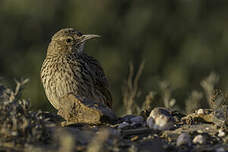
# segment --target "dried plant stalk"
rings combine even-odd
[[[138,82],[143,70],[144,66],[144,62],[143,61],[140,65],[138,70],[134,78],[134,68],[132,63],[129,64],[129,73],[127,81],[124,86],[123,89],[123,103],[126,110],[126,114],[132,114],[137,107],[137,106],[135,102],[136,99],[139,94]]]

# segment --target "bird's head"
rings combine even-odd
[[[67,28],[59,30],[57,33],[56,32],[52,38],[47,51],[47,54],[59,54],[59,55],[63,54],[80,53],[83,51],[84,45],[87,40],[94,38],[100,37],[99,35],[89,34],[83,34],[80,32],[72,28]]]

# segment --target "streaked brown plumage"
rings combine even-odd
[[[51,104],[58,110],[60,98],[70,93],[72,93],[77,96],[84,97],[92,100],[96,102],[102,102],[111,108],[112,103],[112,99],[107,79],[102,68],[99,63],[96,59],[88,55],[83,51],[84,45],[87,40],[92,38],[99,37],[98,35],[84,35],[77,31],[72,28],[67,28],[59,31],[53,36],[47,50],[47,54],[42,66],[41,71],[41,78],[44,88],[47,97]]]

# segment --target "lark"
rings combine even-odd
[[[50,103],[58,110],[60,109],[60,99],[66,95],[70,94],[91,100],[98,103],[102,103],[107,106],[111,108],[112,104],[112,98],[109,87],[108,81],[102,68],[100,64],[94,57],[87,55],[84,51],[84,46],[87,40],[100,37],[99,35],[89,34],[84,34],[72,28],[66,28],[58,31],[52,38],[47,50],[46,57],[42,65],[41,72],[41,79],[47,97]],[[70,102],[69,100],[65,102]]]

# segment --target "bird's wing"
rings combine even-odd
[[[90,56],[87,56],[87,61],[88,59],[89,66],[91,69],[92,74],[96,89],[98,89],[105,97],[106,98],[105,103],[107,105],[110,107],[112,107],[112,95],[111,97],[110,87],[108,81],[100,64],[96,59]]]

